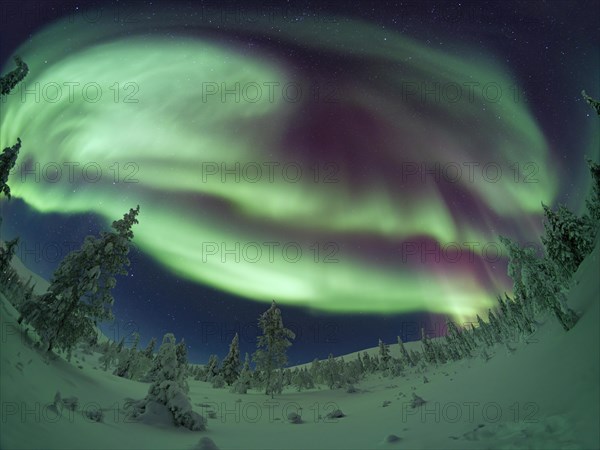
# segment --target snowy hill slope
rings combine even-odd
[[[527,344],[520,344],[513,353],[498,345],[489,362],[476,358],[429,368],[426,372],[391,378],[374,375],[357,385],[358,393],[323,388],[303,392],[287,391],[273,399],[253,390],[247,395],[232,394],[225,389],[212,389],[208,383],[190,380],[190,394],[195,410],[208,417],[208,431],[193,432],[162,423],[159,416],[155,426],[127,422],[120,412],[126,398],[142,399],[147,391],[147,384],[119,378],[97,368],[97,355],[75,354],[71,365],[60,358],[50,360],[35,348],[16,322],[18,314],[5,298],[0,295],[0,318],[2,325],[0,368],[2,408],[0,449],[109,449],[192,449],[206,435],[221,449],[356,449],[379,448],[478,449],[486,448],[575,449],[599,448],[599,336],[598,266],[600,262],[600,245],[575,274],[575,285],[569,294],[569,304],[584,315],[577,325],[566,334],[555,318],[549,318]],[[50,406],[58,389],[63,397],[78,396],[79,409],[73,413],[64,409],[59,415]],[[103,423],[93,422],[81,413],[103,408],[105,416]],[[300,412],[304,424],[291,424],[286,420],[288,412]],[[428,402],[414,410],[410,404],[413,392]],[[347,417],[327,419],[326,414],[338,407]],[[397,354],[397,345],[391,345],[392,354]]]

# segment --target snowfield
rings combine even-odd
[[[331,390],[325,387],[299,392],[290,387],[273,399],[253,389],[244,395],[230,393],[228,388],[214,390],[209,383],[188,379],[192,408],[207,419],[207,431],[191,431],[173,426],[171,416],[161,407],[147,410],[141,423],[128,419],[123,410],[127,399],[141,400],[146,396],[150,384],[120,378],[102,370],[96,354],[74,353],[71,364],[60,357],[49,358],[32,346],[33,333],[17,323],[18,313],[4,296],[0,294],[0,318],[2,325],[2,340],[0,349],[1,411],[0,449],[19,449],[368,449],[390,448],[407,449],[600,449],[599,334],[599,288],[600,244],[574,275],[574,285],[568,295],[570,306],[583,316],[572,330],[565,332],[557,320],[550,316],[528,340],[509,347],[496,344],[488,362],[479,357],[413,371],[394,378],[372,375],[356,385],[356,392],[350,394],[343,389]],[[13,265],[26,281],[29,273],[15,257]],[[64,400],[74,397],[79,401],[69,410]],[[390,343],[391,356],[399,356],[398,344]],[[421,343],[411,342],[406,348],[420,348]],[[357,356],[353,354],[343,356],[347,362]],[[103,414],[101,421],[96,421],[99,409]],[[55,402],[57,390],[63,401]],[[426,403],[413,405],[420,397]],[[367,351],[376,354],[377,347]]]

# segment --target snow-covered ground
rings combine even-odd
[[[0,293],[0,318],[2,325],[0,355],[1,404],[0,449],[176,449],[215,448],[198,443],[207,436],[221,449],[367,449],[372,448],[425,449],[491,449],[498,448],[559,449],[600,449],[599,332],[599,245],[574,275],[575,283],[569,294],[569,305],[583,315],[576,326],[567,334],[555,318],[549,318],[530,339],[529,343],[517,344],[514,352],[498,344],[489,361],[477,358],[431,367],[426,372],[391,378],[374,375],[356,385],[358,392],[348,393],[344,390],[315,389],[301,392],[288,390],[272,399],[254,390],[245,395],[233,394],[226,389],[214,389],[207,383],[189,379],[191,400],[195,410],[208,418],[207,431],[195,432],[167,425],[158,417],[155,426],[127,421],[122,411],[126,398],[142,399],[150,385],[117,377],[100,369],[97,355],[75,354],[70,364],[61,358],[49,359],[31,346],[28,336],[17,323],[18,313]],[[57,410],[52,406],[57,390],[63,398],[75,396],[80,400],[76,411]],[[105,411],[103,423],[93,422],[82,413],[99,409]],[[286,419],[289,412],[299,412],[304,423],[292,424]],[[414,409],[410,405],[413,392],[428,402]],[[346,417],[331,420],[325,417],[334,409],[341,409]],[[391,355],[399,356],[397,345],[390,343]],[[15,266],[23,276],[27,270],[16,261]],[[354,355],[345,355],[346,362],[353,359]],[[408,343],[408,349],[420,343]]]

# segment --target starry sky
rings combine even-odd
[[[2,74],[12,69],[11,55],[20,54],[30,67],[29,77],[1,104],[0,145],[5,147],[23,139],[19,162],[9,183],[15,199],[2,202],[2,239],[22,236],[18,254],[27,266],[49,279],[61,258],[79,246],[85,235],[102,230],[131,207],[141,204],[129,275],[118,280],[114,310],[118,320],[104,329],[114,339],[139,331],[143,342],[170,331],[189,342],[191,359],[202,363],[211,352],[224,356],[234,332],[240,332],[242,351],[253,352],[257,317],[274,298],[282,308],[284,321],[299,337],[289,353],[293,363],[374,346],[380,337],[389,342],[417,339],[420,327],[440,335],[444,315],[463,324],[494,305],[496,294],[511,290],[503,251],[496,236],[503,234],[540,248],[542,205],[563,203],[580,213],[589,184],[584,157],[599,158],[598,124],[580,97],[581,89],[598,98],[599,86],[597,3],[535,2],[363,2],[355,7],[298,3],[284,7],[266,3],[178,3],[142,2],[105,5],[70,2],[10,3],[2,12]]]

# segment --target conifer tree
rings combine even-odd
[[[10,272],[10,264],[15,253],[19,241],[18,237],[4,243],[6,244],[6,248],[0,247],[0,280],[4,280],[6,274]]]
[[[109,342],[106,342],[103,347],[103,351],[101,356],[99,357],[99,361],[102,365],[104,371],[106,371],[110,368],[117,358],[117,344],[113,341]]]
[[[55,347],[68,352],[78,341],[96,335],[96,323],[113,319],[111,308],[114,301],[111,291],[116,285],[115,275],[127,275],[126,267],[130,264],[128,256],[131,241],[133,237],[132,226],[137,223],[138,208],[132,209],[122,219],[112,222],[113,232],[102,232],[99,238],[88,235],[80,249],[72,252],[65,257],[54,274],[47,292],[39,300],[24,302],[21,312],[22,317],[33,326],[47,346],[47,351],[51,351]]]
[[[312,378],[314,382],[318,384],[323,382],[322,377],[322,373],[321,369],[322,363],[317,359],[319,358],[315,358],[312,362],[309,371]]]
[[[214,354],[209,355],[209,360],[206,366],[206,370],[205,377],[204,381],[211,382],[213,378],[215,378],[220,372],[219,366],[220,362],[218,356]]]
[[[546,205],[542,203],[546,219],[544,223],[545,233],[541,238],[545,248],[547,257],[556,265],[557,273],[563,281],[568,279],[577,269],[585,257],[592,251],[595,237],[595,229],[597,225],[586,219],[578,217],[561,204],[556,212],[552,210]]]
[[[295,338],[294,332],[284,327],[280,311],[273,299],[273,301],[270,308],[259,317],[259,326],[263,334],[257,337],[257,350],[254,354],[253,358],[256,363],[257,370],[264,373],[265,394],[273,396],[279,381],[274,378],[274,371],[282,369],[287,362],[286,350],[291,344],[290,340]]]
[[[398,344],[400,349],[401,361],[404,366],[414,366],[414,364],[400,336],[397,336]]]
[[[144,358],[145,357],[149,359],[152,360],[154,356],[154,352],[156,344],[156,338],[152,337],[147,346],[143,351]]]
[[[16,86],[19,83],[26,77],[29,71],[28,65],[18,56],[14,56],[14,60],[17,67],[6,75],[0,78],[0,95],[8,95]]]
[[[534,315],[546,311],[553,312],[561,323],[564,329],[568,331],[578,319],[577,315],[566,303],[561,284],[556,280],[556,272],[546,260],[539,260],[531,248],[522,249],[510,239],[500,236],[501,241],[507,249],[509,254],[509,275],[513,278],[515,295],[526,300],[534,306]]]
[[[3,194],[10,200],[11,196],[11,192],[7,183],[10,171],[15,165],[21,145],[21,140],[17,136],[17,141],[13,146],[4,148],[0,156],[0,195]],[[20,82],[25,78],[28,73],[29,69],[27,65],[19,56],[15,56],[14,60],[17,67],[6,75],[0,78],[0,96],[8,95],[16,86]]]
[[[296,388],[298,392],[306,389],[310,389],[314,388],[314,383],[312,378],[310,374],[305,367],[301,369],[296,371],[293,376],[292,381],[293,384]]]
[[[252,382],[252,371],[250,365],[250,358],[247,352],[245,355],[245,360],[239,375],[233,384],[231,391],[235,393],[244,394],[251,388]]]
[[[10,201],[11,198],[11,190],[7,183],[10,172],[12,170],[16,163],[21,146],[21,141],[18,137],[16,142],[13,146],[4,148],[0,156],[0,194],[4,194]]]
[[[592,189],[590,194],[586,200],[586,206],[588,211],[589,217],[588,221],[597,228],[600,223],[600,164],[596,163],[588,159],[587,161],[591,176],[592,176]]]
[[[584,89],[581,93],[586,102],[593,108],[594,108],[597,114],[600,115],[600,102],[587,95]]]
[[[378,347],[379,365],[378,369],[382,371],[388,369],[391,358],[389,353],[389,349],[388,345],[384,343],[380,338],[379,340]]]
[[[229,385],[233,384],[238,377],[240,373],[240,367],[241,363],[240,358],[239,341],[239,337],[237,333],[236,333],[231,343],[229,348],[229,352],[223,361],[222,366],[222,372],[225,382]]]
[[[327,386],[331,389],[337,388],[341,386],[341,370],[340,363],[332,356],[334,355],[330,353],[328,357],[324,362],[322,366],[323,378]]]
[[[115,370],[114,374],[120,377],[133,378],[133,372],[132,368],[138,365],[137,358],[138,360],[138,353],[137,348],[139,344],[140,334],[134,331],[133,336],[133,343],[131,349],[123,348],[119,356],[119,363],[116,370]]]
[[[437,361],[436,354],[431,341],[427,336],[424,329],[422,327],[421,332],[423,351],[425,359],[428,363],[436,363]]]
[[[201,415],[193,411],[188,395],[189,390],[186,380],[186,374],[182,362],[181,356],[178,357],[176,341],[173,334],[167,333],[164,337],[155,359],[152,371],[155,375],[154,380],[149,388],[146,398],[138,402],[129,403],[126,406],[132,416],[136,417],[143,413],[151,402],[164,404],[173,417],[174,423],[194,431],[205,430],[206,420]]]

